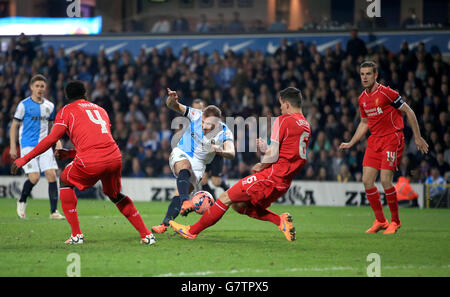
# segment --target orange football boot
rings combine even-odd
[[[180,215],[185,216],[187,216],[190,212],[194,211],[194,205],[192,201],[191,200],[187,200],[183,202],[180,212]]]
[[[162,234],[163,233],[167,231],[168,227],[168,226],[163,225],[165,224],[159,224],[161,225],[154,226],[151,228],[154,233]]]
[[[295,241],[296,239],[296,232],[292,222],[293,222],[292,216],[288,213],[284,213],[280,215],[280,224],[278,227],[283,233],[288,241]]]
[[[197,235],[195,234],[191,234],[189,231],[190,226],[183,225],[179,224],[172,220],[170,221],[169,222],[170,226],[174,229],[174,231],[184,238],[189,239],[195,239]]]
[[[399,223],[392,221],[387,228],[383,233],[384,234],[395,234],[400,227],[401,227],[401,223],[399,221]]]
[[[365,231],[365,233],[369,234],[370,233],[376,233],[381,230],[384,229],[388,228],[389,224],[390,223],[386,220],[385,222],[380,222],[377,220],[375,220],[372,226],[372,227]]]

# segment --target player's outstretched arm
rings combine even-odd
[[[425,140],[421,137],[421,135],[417,119],[414,112],[410,107],[408,104],[404,103],[399,109],[400,110],[406,114],[407,120],[413,131],[415,143],[418,149],[421,153],[425,154],[428,152],[428,148],[429,146]]]
[[[167,88],[168,96],[166,102],[167,107],[172,110],[182,115],[183,115],[186,113],[186,109],[187,109],[185,105],[179,103],[178,100],[179,99],[177,94],[176,91],[172,91],[171,89]]]
[[[355,133],[349,143],[341,143],[339,147],[339,150],[348,149],[352,147],[357,143],[358,143],[363,136],[365,136],[368,130],[368,122],[367,118],[362,118],[359,124]]]

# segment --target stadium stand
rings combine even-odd
[[[438,168],[442,176],[449,181],[450,151],[450,98],[448,81],[450,67],[439,52],[427,52],[422,42],[412,51],[405,42],[399,52],[393,52],[384,47],[366,48],[363,41],[354,42],[350,54],[339,44],[321,54],[315,46],[300,41],[282,46],[272,55],[264,55],[258,51],[247,50],[241,55],[228,50],[222,57],[217,53],[207,56],[195,51],[184,50],[177,56],[168,48],[147,52],[143,49],[136,59],[126,50],[118,51],[110,58],[101,50],[95,55],[89,55],[81,51],[74,51],[66,56],[63,49],[50,47],[44,51],[40,46],[40,40],[23,35],[12,39],[7,49],[0,53],[0,153],[0,174],[9,175],[9,127],[18,102],[29,95],[28,83],[31,76],[40,72],[50,78],[47,97],[55,103],[58,109],[66,103],[62,89],[69,79],[85,80],[90,100],[104,107],[110,115],[113,134],[123,154],[124,166],[123,175],[138,177],[166,177],[171,175],[168,166],[171,138],[174,132],[169,125],[175,115],[165,107],[166,87],[177,90],[184,104],[190,104],[193,99],[202,97],[207,103],[219,105],[225,116],[275,116],[280,114],[276,92],[288,86],[300,87],[304,96],[304,110],[313,132],[308,153],[309,164],[296,178],[310,180],[360,181],[365,141],[353,149],[342,153],[337,150],[339,143],[351,139],[359,121],[357,102],[361,89],[358,72],[359,64],[366,59],[372,59],[379,64],[380,82],[398,90],[417,115],[424,137],[430,146],[430,154],[423,156],[416,150],[409,125],[405,124],[405,152],[397,176],[409,176],[412,182],[425,182],[434,166]],[[254,153],[238,153],[234,160],[225,160],[224,177],[239,178],[249,173],[250,167],[259,157]],[[70,145],[67,138],[64,145]]]

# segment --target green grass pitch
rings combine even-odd
[[[297,234],[297,242],[287,242],[281,232],[273,224],[256,220],[236,213],[230,209],[219,222],[199,235],[196,240],[181,239],[170,230],[164,234],[156,234],[157,242],[154,246],[139,245],[139,235],[110,201],[79,200],[78,205],[79,220],[85,237],[85,245],[69,246],[63,244],[71,232],[67,221],[49,220],[49,201],[30,199],[27,208],[27,219],[21,220],[16,216],[16,199],[0,199],[0,276],[66,276],[67,266],[72,263],[66,259],[70,253],[77,253],[80,257],[81,276],[240,276],[258,277],[299,276],[367,276],[367,267],[372,263],[366,259],[370,253],[380,254],[381,276],[450,276],[450,211],[445,209],[422,209],[400,208],[400,215],[403,226],[396,235],[368,234],[363,233],[373,222],[373,215],[370,207],[330,207],[273,205],[270,209],[277,213],[290,212],[293,216]],[[160,222],[168,206],[168,202],[134,202],[149,229]],[[191,214],[186,218],[178,216],[177,221],[184,224],[192,224],[201,217],[196,214]],[[385,215],[390,218],[389,209],[385,208]]]

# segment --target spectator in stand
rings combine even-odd
[[[89,55],[80,51],[67,52],[63,49],[42,48],[31,54],[25,54],[15,48],[19,38],[25,46],[27,37],[12,38],[0,58],[0,126],[7,138],[12,116],[18,102],[29,95],[23,85],[31,75],[43,71],[56,76],[56,80],[48,86],[48,98],[61,108],[65,102],[62,90],[67,81],[81,75],[93,76],[88,88],[92,99],[108,111],[113,122],[112,133],[124,156],[124,176],[132,174],[132,161],[134,157],[146,160],[147,151],[153,151],[152,170],[147,170],[148,165],[141,161],[141,169],[145,176],[157,177],[163,174],[164,164],[169,164],[165,151],[171,136],[170,122],[175,116],[161,104],[167,95],[164,87],[169,86],[181,90],[180,97],[186,105],[198,97],[218,106],[229,116],[247,115],[274,116],[280,114],[276,91],[289,85],[295,85],[303,90],[304,96],[304,111],[312,129],[309,151],[314,152],[309,159],[312,167],[307,178],[334,180],[333,160],[343,158],[354,180],[360,180],[362,169],[360,165],[366,144],[362,142],[353,150],[337,157],[334,147],[336,140],[348,141],[354,133],[360,112],[355,108],[361,88],[356,65],[363,55],[359,53],[347,54],[340,43],[320,53],[316,46],[308,44],[301,40],[290,40],[291,50],[280,50],[276,56],[249,49],[239,54],[229,51],[223,56],[217,51],[206,57],[187,48],[176,54],[168,47],[161,50],[154,48],[150,52],[142,49],[136,58],[126,51],[118,51],[111,56],[106,55],[104,48],[95,55]],[[424,160],[417,152],[412,137],[412,131],[405,130],[405,155],[409,158],[411,182],[424,182],[432,166],[436,166],[445,171],[450,162],[450,135],[448,122],[450,102],[448,88],[449,67],[447,57],[428,50],[422,42],[411,50],[406,42],[399,51],[381,46],[375,51],[367,52],[379,65],[380,78],[399,92],[416,113],[422,131],[431,145],[429,159]],[[235,160],[224,163],[227,176],[239,178],[256,158],[254,153],[240,153]],[[296,178],[305,178],[306,171]],[[320,173],[324,171],[333,174],[326,176]],[[0,149],[3,153],[7,148],[0,145]],[[164,161],[160,166],[155,160]]]
[[[364,41],[358,37],[358,31],[356,28],[351,30],[351,37],[347,42],[346,52],[349,55],[353,58],[353,61],[357,61],[358,57],[362,56],[364,57],[367,53],[367,49]]]
[[[223,13],[218,13],[216,22],[214,26],[213,31],[216,33],[223,33],[227,31],[227,26]]]
[[[189,24],[187,20],[183,15],[184,14],[180,13],[177,18],[175,18],[172,22],[171,27],[171,31],[174,33],[182,33],[189,32]]]
[[[404,28],[410,28],[419,25],[420,23],[419,19],[418,19],[414,8],[410,8],[409,10],[409,14],[407,18],[403,21],[403,24],[402,24]]]
[[[170,25],[169,21],[165,18],[164,17],[160,17],[157,22],[155,22],[151,30],[152,33],[161,33],[161,34],[170,32]]]
[[[205,14],[201,14],[200,17],[200,19],[196,27],[196,32],[199,33],[208,33],[211,31],[211,27],[209,23]]]
[[[429,188],[429,193],[431,198],[437,198],[445,192],[446,188],[441,185],[446,185],[446,180],[441,176],[438,168],[436,167],[432,167],[431,170],[430,174],[427,178],[425,182],[425,184],[430,185]]]
[[[278,17],[276,21],[269,26],[268,31],[276,32],[280,32],[287,31],[287,27],[286,22],[285,20],[279,17]]]
[[[231,22],[229,23],[227,28],[229,32],[234,32],[234,33],[238,32],[241,33],[246,31],[244,25],[240,19],[240,13],[236,11],[233,14],[233,18]]]

